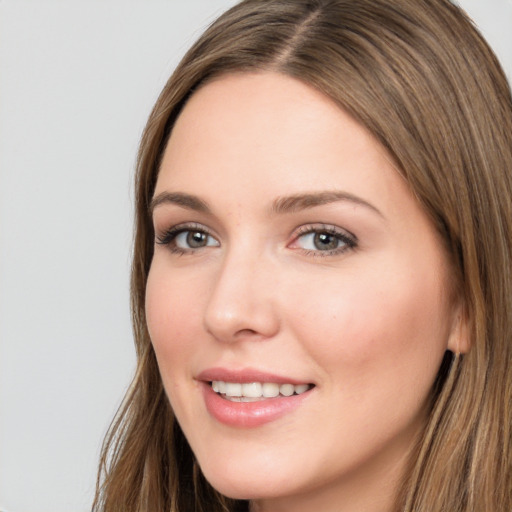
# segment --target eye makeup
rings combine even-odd
[[[196,223],[186,223],[173,226],[161,234],[156,236],[156,244],[168,246],[172,253],[179,254],[187,254],[208,247],[215,247],[221,245],[204,225]]]
[[[301,226],[297,231],[293,241],[288,247],[304,250],[306,255],[316,257],[336,256],[357,247],[358,242],[356,236],[349,232],[333,225],[323,224],[311,224]]]
[[[348,231],[333,225],[325,224],[308,224],[299,227],[293,235],[293,241],[286,246],[290,249],[300,251],[307,256],[320,257],[335,256],[344,253],[357,247],[358,243],[357,237]],[[171,227],[160,234],[156,236],[156,243],[167,247],[175,254],[183,254],[192,253],[208,247],[220,247],[220,243],[207,227],[198,223],[183,223]]]

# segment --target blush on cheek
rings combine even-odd
[[[145,302],[145,308],[146,320],[152,341],[158,339],[164,335],[169,333],[171,328],[175,329],[180,327],[179,323],[172,320],[179,317],[180,311],[175,307],[180,305],[180,301],[175,297],[176,293],[176,289],[169,281],[165,268],[161,268],[158,262],[154,262],[150,270],[146,287]]]
[[[387,363],[390,373],[398,369],[397,364],[402,361],[409,361],[410,365],[415,365],[415,360],[424,357],[437,361],[439,354],[445,353],[443,346],[445,332],[439,322],[441,304],[424,304],[421,299],[424,295],[412,291],[410,286],[399,287],[395,285],[392,289],[393,293],[373,288],[358,287],[343,301],[339,300],[329,306],[324,301],[322,309],[302,311],[301,320],[301,332],[304,338],[312,339],[311,350],[319,362],[330,367],[334,364],[344,366],[344,371],[354,374],[362,373],[382,372]]]

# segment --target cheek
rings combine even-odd
[[[369,272],[348,274],[339,279],[326,279],[308,283],[308,293],[290,290],[289,297],[299,297],[287,312],[297,320],[291,323],[297,337],[320,366],[333,375],[350,375],[357,380],[416,379],[423,374],[427,381],[433,380],[446,348],[450,325],[446,302],[443,298],[442,284],[431,271],[419,269],[413,273],[396,272]],[[387,267],[381,264],[380,269]]]
[[[195,343],[199,338],[196,334],[200,324],[200,308],[197,302],[201,295],[195,286],[177,272],[170,271],[156,259],[150,270],[146,290],[146,316],[149,333],[163,377],[169,374],[168,370],[172,370],[185,366],[181,363],[192,355],[196,348]]]
[[[164,262],[155,258],[149,273],[146,291],[146,316],[148,329],[157,360],[158,365],[165,391],[177,417],[191,416],[195,414],[190,410],[191,404],[187,398],[191,390],[184,391],[182,383],[193,382],[192,369],[201,353],[200,342],[201,338],[199,330],[202,324],[200,314],[201,309],[198,303],[198,298],[204,295],[183,274],[167,267]]]

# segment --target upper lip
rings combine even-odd
[[[310,384],[308,381],[280,375],[252,368],[241,368],[233,369],[217,367],[213,367],[200,372],[196,377],[196,379],[204,382],[219,381],[238,383],[266,382],[280,384],[284,384],[288,383],[293,385]]]

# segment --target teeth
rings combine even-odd
[[[282,395],[286,396],[290,396],[294,394],[294,386],[291,384],[282,384],[279,389],[279,393]]]
[[[263,386],[262,392],[263,396],[267,398],[276,397],[279,395],[279,385],[274,383],[264,383]]]
[[[281,395],[287,397],[297,394],[301,394],[310,389],[310,385],[307,384],[295,385],[287,383],[283,384],[271,383],[267,382],[263,383],[258,382],[246,383],[234,383],[222,381],[211,381],[212,390],[231,399],[241,398],[235,401],[252,401],[259,398],[273,398]],[[247,400],[242,399],[247,397]]]
[[[294,386],[294,392],[297,394],[301,394],[308,390],[309,389],[309,385],[307,384],[304,384],[300,385]]]
[[[262,384],[258,382],[254,382],[256,383],[244,383],[242,386],[242,396],[247,397],[254,398],[258,398],[262,396]]]
[[[226,396],[233,397],[238,397],[242,396],[242,384],[238,383],[226,383],[225,386],[225,392]]]

